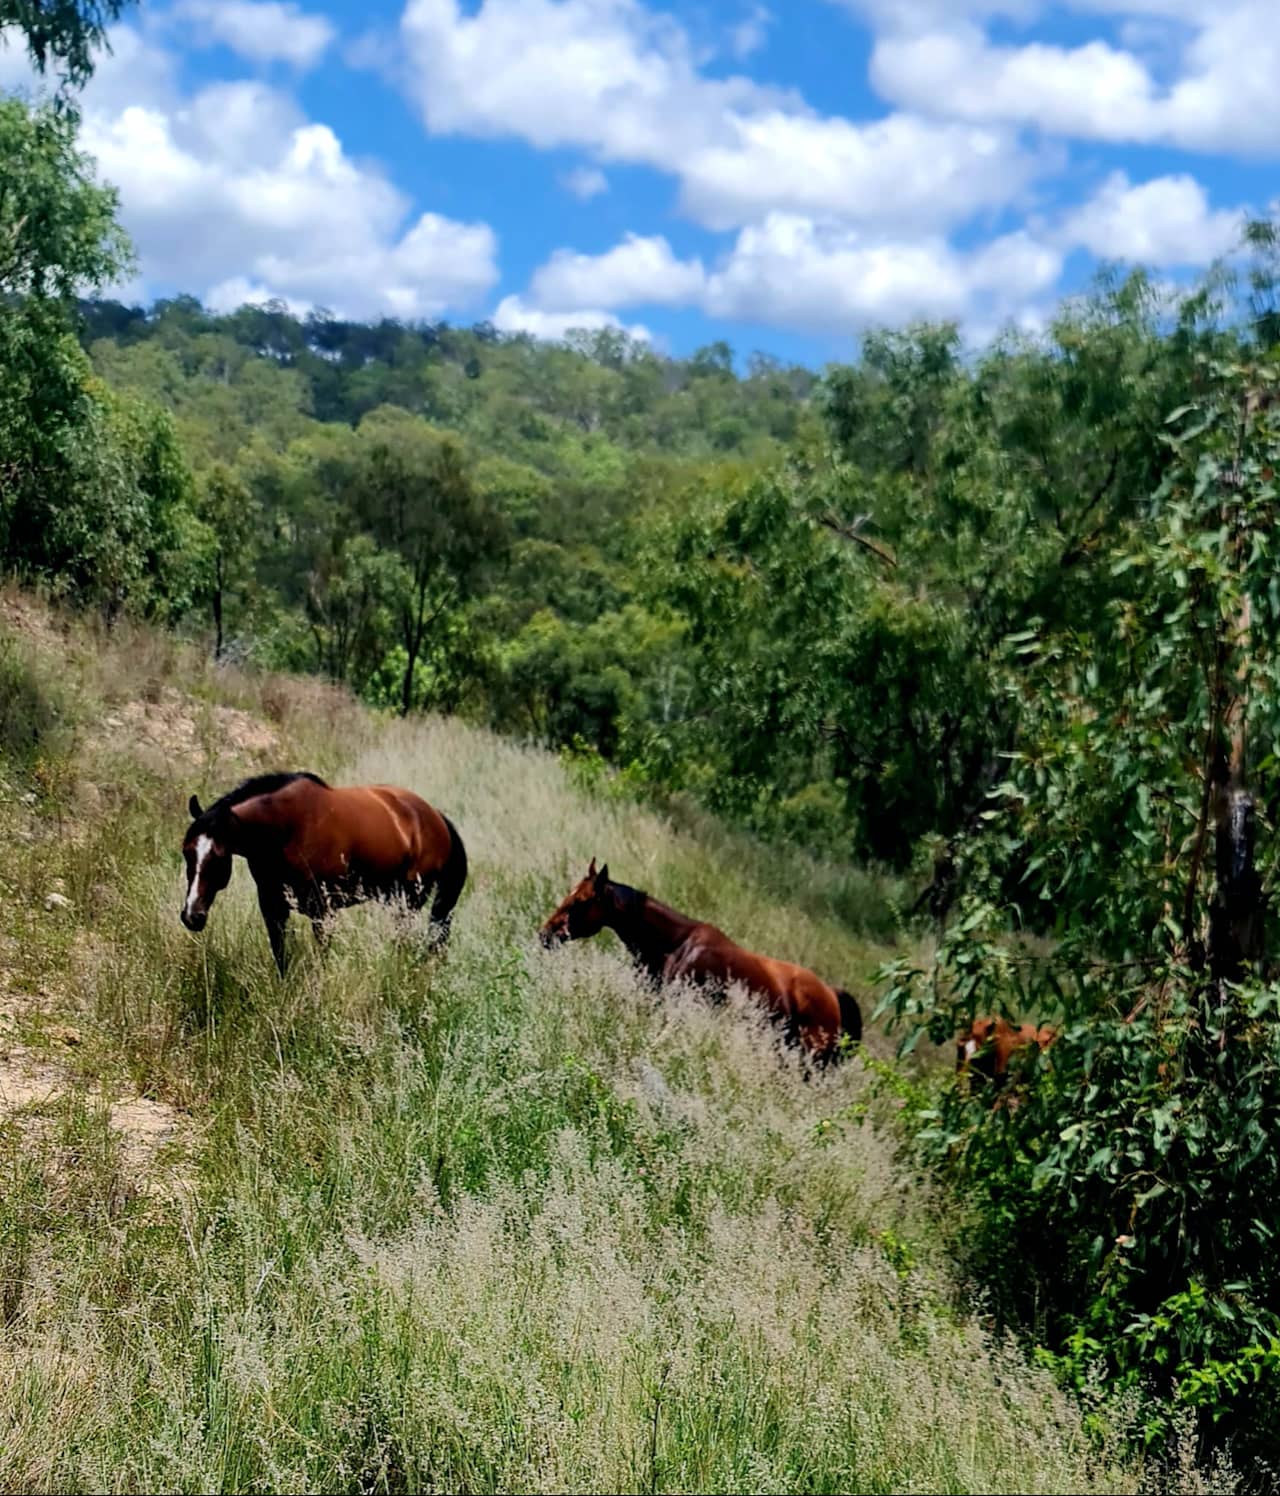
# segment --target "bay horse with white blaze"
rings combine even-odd
[[[825,1063],[837,1057],[844,1034],[857,1044],[862,1038],[860,1007],[849,993],[831,986],[804,967],[753,953],[734,943],[719,928],[680,913],[643,892],[610,880],[607,864],[597,871],[594,858],[586,876],[569,894],[541,928],[540,939],[545,946],[593,936],[606,927],[613,929],[638,964],[658,983],[690,980],[700,985],[724,987],[736,982],[747,988],[776,1022],[782,1024],[788,1042],[801,1044],[816,1059]]]
[[[257,885],[259,905],[280,974],[286,969],[284,930],[292,908],[311,920],[317,940],[323,943],[332,911],[369,900],[403,901],[410,910],[420,910],[434,893],[430,913],[437,947],[447,941],[452,913],[467,878],[467,857],[461,837],[450,820],[411,791],[387,786],[335,788],[311,773],[276,773],[248,779],[204,810],[194,794],[188,805],[193,819],[182,842],[189,884],[180,919],[190,931],[201,931],[216,896],[229,883],[235,855],[245,859]]]
[[[1042,1053],[1051,1047],[1058,1037],[1058,1030],[1051,1026],[1026,1023],[1015,1026],[1003,1017],[978,1016],[974,1019],[968,1029],[956,1037],[956,1072],[963,1079],[975,1071],[997,1091],[1002,1090],[1008,1081],[1011,1067],[1019,1055],[1028,1057],[1033,1047]]]

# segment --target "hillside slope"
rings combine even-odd
[[[607,857],[616,875],[715,919],[753,945],[807,962],[857,990],[879,954],[837,925],[763,891],[745,843],[729,858],[647,812],[578,790],[554,759],[447,720],[380,726],[315,684],[218,672],[168,640],[124,627],[104,638],[10,596],[0,653],[0,726],[39,718],[35,741],[6,729],[0,880],[8,1075],[40,1073],[38,1088],[0,1094],[0,1169],[15,1183],[0,1200],[0,1489],[1093,1491],[1136,1489],[1141,1470],[1084,1436],[1079,1415],[1015,1349],[993,1343],[951,1288],[927,1188],[900,1170],[861,1062],[807,1082],[748,1010],[644,991],[610,939],[544,953],[533,932],[592,855]],[[447,958],[430,960],[379,910],[345,914],[326,958],[296,929],[291,977],[276,981],[246,871],[240,868],[199,940],[178,925],[185,797],[214,794],[267,763],[414,786],[462,827],[473,868]],[[120,1119],[131,1102],[163,1114],[157,1146],[142,1149]]]

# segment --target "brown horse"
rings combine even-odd
[[[980,1074],[999,1091],[1007,1082],[1011,1060],[1017,1052],[1036,1046],[1042,1052],[1049,1048],[1057,1039],[1057,1030],[1049,1026],[1022,1025],[1015,1027],[1002,1017],[979,1017],[974,1019],[968,1030],[957,1036],[956,1071],[963,1077],[973,1070]]]
[[[540,939],[545,946],[593,936],[606,926],[614,930],[638,964],[658,983],[686,980],[722,988],[737,981],[750,990],[774,1019],[783,1025],[788,1042],[801,1044],[823,1063],[837,1057],[843,1034],[856,1043],[862,1038],[862,1021],[858,1005],[849,993],[831,986],[803,967],[756,954],[736,945],[716,926],[685,916],[636,889],[610,881],[607,865],[597,870],[594,858],[587,875],[569,894],[541,928]]]
[[[385,786],[334,788],[310,773],[278,773],[249,779],[204,810],[194,794],[188,805],[193,818],[182,843],[189,884],[180,919],[190,931],[201,931],[217,893],[229,883],[235,855],[244,857],[257,884],[259,905],[280,974],[286,966],[284,930],[292,908],[311,920],[317,939],[323,943],[332,911],[371,899],[403,901],[410,910],[420,910],[434,891],[430,912],[435,946],[448,939],[452,913],[467,878],[467,857],[461,838],[451,821],[411,791]]]

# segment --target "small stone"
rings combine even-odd
[[[47,912],[70,908],[70,901],[64,894],[55,891],[49,893],[44,900],[44,906]]]
[[[103,800],[101,791],[96,783],[82,779],[76,787],[76,800],[81,810],[88,814],[96,814],[101,812]]]

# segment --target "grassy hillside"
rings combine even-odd
[[[445,720],[382,726],[316,683],[216,671],[165,639],[125,627],[101,637],[10,595],[0,647],[0,736],[5,784],[0,812],[0,1173],[0,1489],[1093,1491],[1138,1489],[1143,1475],[1009,1345],[995,1344],[949,1274],[929,1189],[895,1164],[888,1118],[860,1061],[808,1082],[749,1013],[643,990],[610,938],[550,954],[533,931],[592,855],[608,857],[615,874],[716,919],[736,935],[861,990],[882,951],[833,916],[839,880],[803,862],[784,865],[720,834],[702,838],[574,786],[554,759]],[[243,867],[197,940],[178,925],[184,805],[268,764],[409,784],[446,809],[463,829],[473,867],[447,958],[430,961],[378,910],[345,914],[326,959],[297,928],[291,977],[277,982]]]

